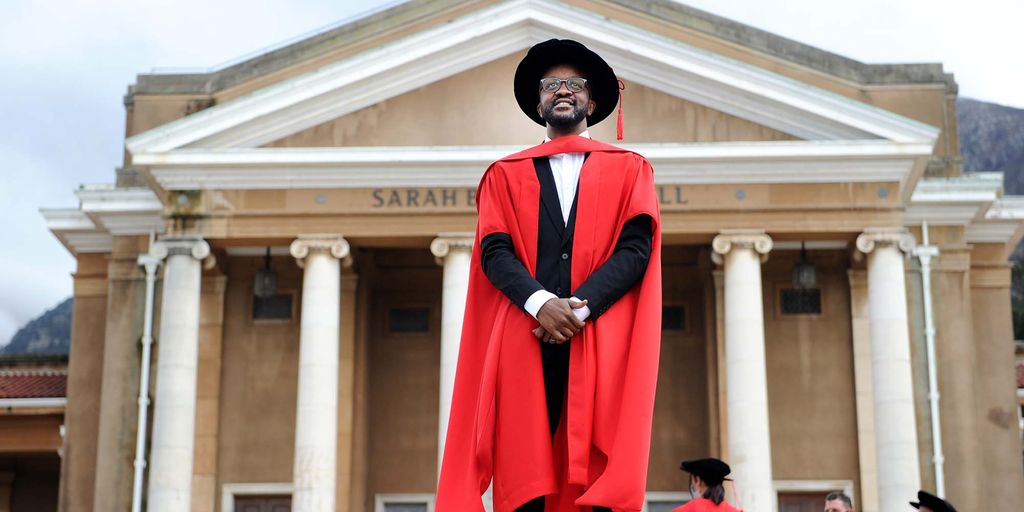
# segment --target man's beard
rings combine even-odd
[[[555,112],[555,101],[542,109],[542,116],[546,123],[551,126],[562,129],[575,127],[586,118],[586,107],[578,102],[572,103],[572,111],[564,114]]]

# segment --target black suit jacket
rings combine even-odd
[[[589,320],[595,320],[632,287],[644,275],[650,255],[652,240],[652,222],[648,215],[639,215],[627,221],[621,231],[612,256],[584,281],[578,289],[571,290],[571,267],[573,238],[576,215],[576,198],[573,202],[567,224],[563,219],[556,187],[548,158],[540,157],[533,160],[540,185],[540,204],[536,266],[536,278],[530,275],[520,260],[516,257],[511,238],[507,233],[492,233],[481,241],[482,267],[489,280],[521,309],[532,294],[544,288],[562,299],[574,296],[587,301],[591,312]]]

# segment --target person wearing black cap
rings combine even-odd
[[[949,501],[922,490],[918,492],[918,501],[909,503],[912,507],[918,509],[923,512],[956,512],[955,507]]]
[[[682,461],[680,468],[690,474],[690,492],[693,499],[680,507],[676,508],[673,512],[738,512],[738,510],[726,501],[723,483],[731,470],[725,462],[714,458],[704,458]]]
[[[544,143],[494,162],[483,175],[477,193],[478,219],[454,393],[435,508],[437,512],[483,511],[480,496],[493,479],[494,512],[641,510],[644,499],[660,336],[661,293],[659,212],[650,163],[639,154],[590,139],[588,129],[614,112],[621,86],[610,66],[600,56],[576,41],[552,39],[533,46],[515,71],[514,94],[523,114],[547,129]]]

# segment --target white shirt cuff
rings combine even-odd
[[[581,308],[572,310],[579,320],[584,321],[590,316],[591,312],[590,307],[585,305]],[[578,297],[572,296],[571,300],[578,302],[582,302]]]
[[[533,293],[526,301],[523,308],[532,316],[536,319],[538,313],[541,307],[549,300],[557,297],[556,295],[546,290],[542,289]]]

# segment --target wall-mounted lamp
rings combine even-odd
[[[271,259],[271,248],[268,246],[264,260],[264,267],[258,270],[255,275],[254,282],[254,295],[259,298],[267,298],[275,296],[277,292],[278,277],[276,272],[272,270],[270,265]]]
[[[792,285],[795,289],[804,290],[815,288],[817,284],[816,275],[816,268],[807,258],[805,244],[801,241],[801,253],[800,260],[794,267],[792,275]]]

